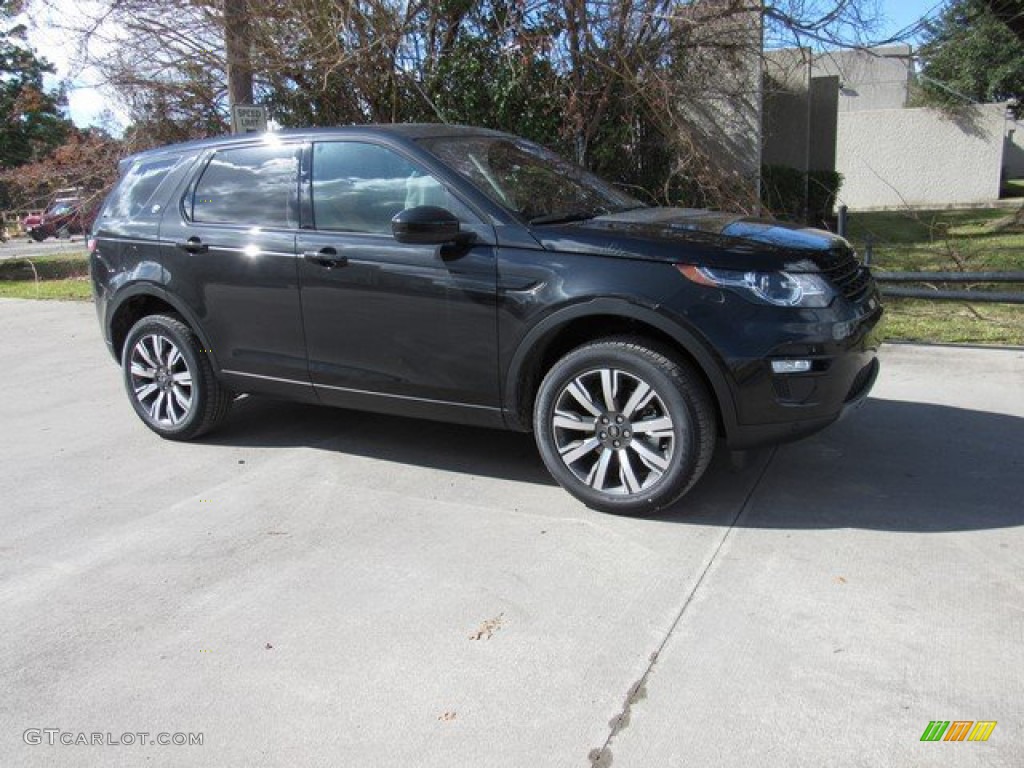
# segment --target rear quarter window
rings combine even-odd
[[[152,159],[140,159],[134,162],[111,194],[101,215],[103,218],[130,219],[152,214],[158,214],[159,210],[152,210],[152,202],[162,183],[183,160],[182,156],[166,156]]]

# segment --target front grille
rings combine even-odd
[[[864,298],[869,292],[874,284],[869,270],[859,264],[852,250],[844,247],[835,249],[819,254],[816,258],[819,267],[832,284],[849,300],[855,302]]]

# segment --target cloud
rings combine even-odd
[[[29,43],[38,55],[54,65],[57,74],[47,77],[47,86],[56,87],[62,80],[68,87],[68,115],[77,126],[86,127],[104,122],[104,126],[116,130],[124,128],[129,121],[127,110],[110,88],[104,87],[101,73],[88,62],[88,58],[102,55],[109,47],[107,40],[113,38],[118,30],[109,29],[110,21],[99,24],[99,34],[92,36],[89,51],[79,50],[72,28],[84,21],[100,18],[100,4],[81,0],[36,0],[16,21],[25,24]],[[116,125],[109,125],[105,121],[112,115]]]

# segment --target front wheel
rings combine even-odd
[[[647,514],[669,505],[689,490],[703,474],[714,451],[716,435],[713,401],[696,369],[647,339],[625,337],[600,340],[575,349],[556,363],[542,380],[534,408],[534,431],[539,450],[548,470],[564,488],[593,509],[620,514]]]
[[[179,440],[192,439],[216,427],[226,416],[232,399],[230,394],[218,381],[211,364],[192,330],[174,315],[152,315],[140,319],[129,332],[122,353],[122,370],[128,396],[137,414],[150,429],[165,438]]]

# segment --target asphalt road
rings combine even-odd
[[[814,438],[757,455],[740,471],[722,455],[683,504],[656,519],[629,519],[594,513],[549,481],[527,436],[251,399],[240,401],[225,430],[195,445],[162,442],[137,422],[102,343],[91,305],[0,300],[0,721],[0,766],[246,766],[629,767],[1022,766],[1024,758],[1024,351],[888,346],[876,395],[857,414]],[[919,741],[932,720],[998,721],[987,743]],[[163,734],[201,734],[202,745],[150,744]],[[121,744],[61,745],[93,735]]]

